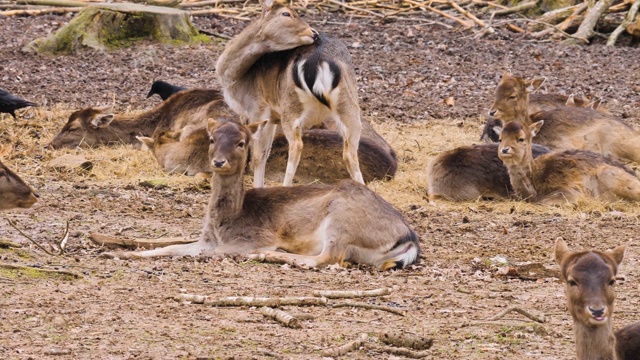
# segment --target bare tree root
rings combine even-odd
[[[545,319],[544,315],[538,316],[531,313],[519,307],[512,305],[501,311],[497,314],[492,317],[487,319],[487,321],[494,321],[498,320],[502,318],[507,314],[514,311],[519,313],[528,318],[532,320],[540,323],[544,323]]]
[[[302,328],[302,326],[297,318],[288,313],[284,311],[265,306],[265,307],[260,308],[260,313],[265,316],[273,319],[285,326],[291,328]]]
[[[401,316],[405,316],[405,312],[403,310],[387,306],[377,305],[358,302],[348,302],[346,303],[340,303],[331,305],[333,308],[348,307],[356,307],[363,308],[371,310],[379,310],[389,312]]]
[[[367,334],[365,332],[359,336],[357,340],[350,342],[338,347],[324,350],[321,354],[324,357],[337,357],[342,356],[352,351],[356,350],[362,346],[367,338]]]
[[[257,297],[224,297],[215,299],[211,299],[209,296],[190,294],[179,294],[173,298],[178,301],[188,301],[197,304],[225,307],[227,306],[232,307],[252,306],[259,307],[300,306],[323,306],[327,305],[327,298],[311,297],[289,297],[279,298]]]
[[[368,290],[339,291],[332,291],[328,290],[324,291],[314,291],[313,295],[318,297],[322,297],[330,299],[354,298],[365,297],[369,297],[389,295],[393,290],[389,288],[378,288],[380,289]]]

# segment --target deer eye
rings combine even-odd
[[[283,11],[281,15],[287,17],[291,17],[291,13],[285,11],[284,13]]]
[[[577,282],[573,280],[569,280],[568,283],[570,286],[577,286]]]
[[[509,95],[509,100],[517,99],[516,98],[516,96],[515,95],[511,95],[510,97]]]
[[[519,138],[517,141],[521,143],[526,141],[525,140],[524,138],[523,138]]]
[[[245,145],[245,141],[242,141],[238,143],[237,147],[242,149],[242,147],[243,149]]]
[[[609,286],[614,286],[616,284],[616,280],[615,279],[611,279],[609,282]]]
[[[215,142],[214,138],[210,137],[210,144],[214,144]]]
[[[0,177],[6,176],[6,172],[4,170],[0,170]]]

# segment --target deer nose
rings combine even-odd
[[[35,197],[39,199],[40,197],[39,193],[35,192],[32,192],[32,193]]]
[[[503,147],[501,150],[502,153],[504,154],[508,154],[510,151],[510,147]]]
[[[490,116],[494,116],[496,114],[497,110],[490,110],[489,113]]]
[[[599,308],[600,309],[595,309],[591,307],[589,307],[589,310],[594,317],[601,317],[603,316],[605,311],[605,307]]]
[[[216,168],[220,168],[223,167],[226,162],[226,160],[225,159],[221,160],[215,160],[214,158],[213,163]]]

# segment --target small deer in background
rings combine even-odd
[[[191,124],[206,126],[207,117],[230,116],[230,111],[224,103],[222,95],[218,90],[194,89],[181,91],[150,110],[136,115],[115,115],[110,112],[112,106],[100,107],[91,107],[76,111],[70,115],[68,121],[57,135],[51,141],[50,146],[56,149],[60,148],[91,147],[115,144],[139,144],[137,136],[151,136],[157,132],[169,130],[177,130]]]
[[[557,238],[555,245],[555,259],[561,270],[561,279],[564,283],[568,309],[573,318],[574,324],[574,335],[578,360],[635,360],[640,358],[640,322],[636,322],[621,329],[614,333],[613,328],[613,320],[616,276],[618,268],[624,257],[626,245],[619,246],[611,251],[605,252],[595,250],[578,252],[570,251],[566,243],[562,238]]]
[[[176,173],[191,176],[201,173],[210,173],[211,171],[207,154],[207,150],[209,146],[209,137],[205,128],[198,127],[194,125],[189,125],[178,131],[163,131],[157,134],[154,138],[148,137],[137,137],[152,153],[166,173]]]
[[[31,187],[26,184],[23,180],[0,161],[0,210],[8,210],[14,208],[28,208],[34,205],[37,201],[38,196]],[[0,150],[0,159],[10,152],[12,146],[7,146]]]
[[[309,185],[244,189],[243,179],[252,135],[267,122],[255,123],[245,126],[235,122],[210,120],[208,127],[210,142],[208,154],[213,173],[211,181],[212,190],[202,235],[198,242],[171,246],[147,251],[105,255],[112,257],[139,257],[258,253],[270,260],[312,267],[345,262],[367,264],[382,270],[405,267],[417,261],[419,256],[419,238],[395,208],[362,184],[351,180],[344,180],[335,185]]]
[[[542,155],[534,159],[532,153],[532,139],[540,131],[544,122],[540,121],[530,125],[524,124],[517,121],[511,121],[506,124],[502,130],[498,150],[498,155],[503,162],[508,171],[512,187],[516,196],[520,198],[549,205],[558,205],[576,202],[581,196],[590,196],[606,201],[614,201],[623,200],[640,201],[640,180],[636,177],[634,172],[619,161],[589,151],[571,150],[554,152]]]
[[[263,187],[265,167],[274,136],[276,124],[280,124],[289,144],[288,160],[283,185],[291,186],[299,162],[303,146],[302,130],[330,119],[337,121],[343,140],[343,160],[352,179],[364,183],[358,160],[358,147],[362,129],[355,74],[349,53],[345,45],[340,41],[316,32],[291,9],[268,0],[263,0],[262,15],[228,43],[217,62],[216,71],[223,90],[225,99],[233,110],[251,124],[269,118],[269,123],[258,131],[252,151],[252,163],[254,175],[254,187]]]
[[[501,124],[505,124],[509,121],[518,121],[524,124],[530,124],[543,120],[545,125],[536,136],[536,143],[546,146],[553,150],[561,150],[572,149],[589,150],[607,156],[612,155],[618,158],[632,161],[640,162],[640,133],[610,114],[589,108],[571,107],[566,106],[536,113],[532,115],[529,114],[528,94],[535,86],[535,80],[529,80],[504,74],[496,90],[496,97],[489,114],[500,122],[494,120],[492,130],[497,133]],[[485,126],[485,132],[492,131]]]

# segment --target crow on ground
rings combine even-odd
[[[0,88],[0,113],[8,113],[12,115],[15,120],[16,117],[15,110],[27,107],[33,106],[37,106],[37,104],[23,99],[4,90]]]
[[[157,93],[162,99],[164,101],[172,95],[180,91],[188,89],[184,87],[175,86],[163,81],[159,80],[153,83],[151,89],[148,94],[147,99]]]

